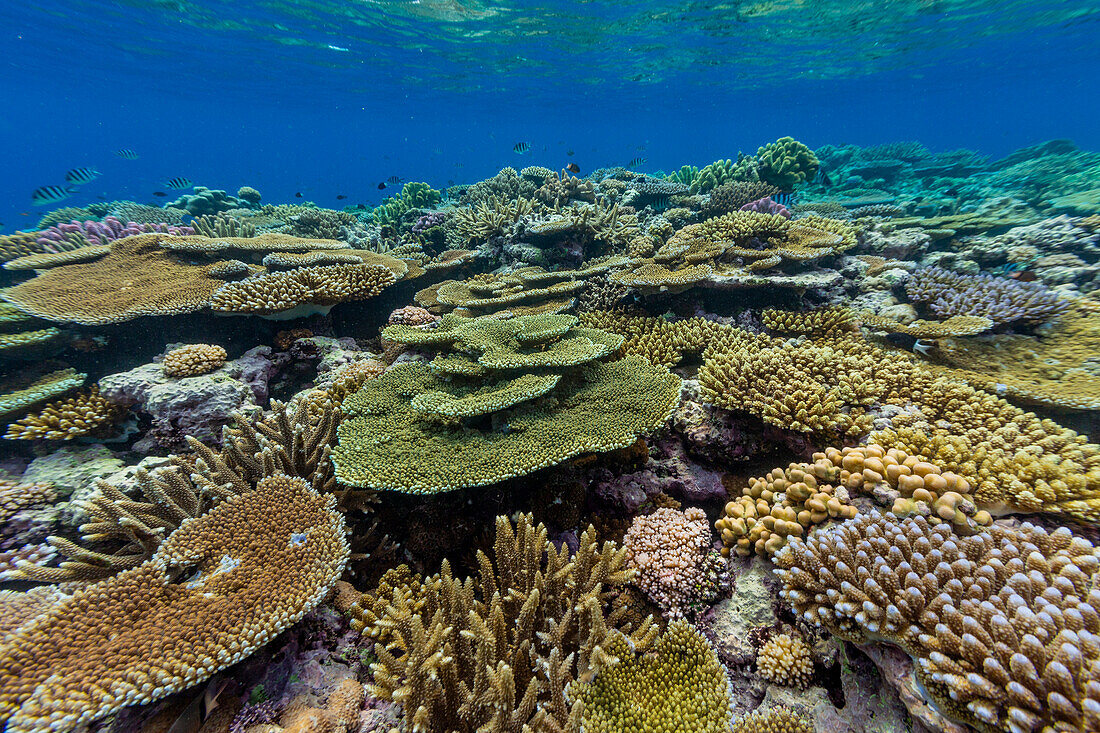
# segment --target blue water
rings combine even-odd
[[[934,151],[968,146],[995,157],[1046,138],[1070,138],[1086,149],[1100,149],[1100,4],[1085,2],[810,2],[567,2],[553,3],[336,1],[43,0],[0,4],[0,92],[5,102],[0,120],[0,232],[31,227],[42,212],[31,207],[30,192],[38,186],[61,183],[70,167],[92,165],[105,174],[65,203],[77,205],[118,197],[150,202],[168,177],[184,176],[213,189],[255,185],[269,202],[292,201],[296,192],[324,206],[382,199],[377,182],[391,175],[441,185],[484,178],[506,165],[578,163],[583,171],[645,157],[644,171],[705,164],[789,134],[811,146],[918,139]],[[136,162],[115,158],[112,152],[125,146],[141,154]],[[521,158],[511,152],[516,141],[530,141],[533,152]]]

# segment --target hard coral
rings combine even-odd
[[[589,733],[676,733],[681,730],[696,733],[727,733],[732,717],[731,689],[725,671],[714,649],[704,636],[686,621],[674,621],[651,647],[639,649],[619,634],[615,635],[607,646],[607,652],[618,660],[600,670],[591,682],[574,682],[566,690],[567,699],[581,704],[580,729]]]
[[[1039,282],[1025,282],[988,275],[965,275],[938,267],[929,267],[916,272],[906,284],[906,293],[912,301],[928,304],[931,311],[941,317],[962,315],[987,317],[997,325],[1018,322],[1032,324],[1052,319],[1068,310],[1071,303]]]
[[[556,464],[583,452],[602,452],[631,445],[639,435],[664,423],[679,398],[679,378],[635,358],[601,362],[621,344],[622,339],[597,330],[577,328],[576,317],[552,315],[518,317],[504,321],[490,318],[467,319],[448,314],[430,331],[408,326],[390,326],[382,332],[386,339],[443,350],[431,363],[403,363],[367,383],[342,405],[346,415],[333,456],[340,481],[353,486],[418,493],[430,493],[491,484]]]
[[[124,408],[100,395],[97,386],[88,391],[62,400],[49,403],[41,411],[26,416],[10,424],[3,437],[10,440],[33,440],[37,439],[60,440],[69,440],[80,437],[100,433],[114,424],[124,413]]]
[[[145,564],[84,588],[52,605],[8,634],[0,645],[0,713],[11,732],[74,728],[130,705],[148,703],[191,686],[248,656],[319,603],[337,580],[349,555],[342,516],[334,510],[334,499],[317,495],[302,480],[272,475],[250,492],[227,499],[203,516],[182,523]]]
[[[1063,527],[1051,533],[1027,523],[1012,527],[998,526],[969,537],[957,537],[946,524],[934,526],[919,517],[901,520],[875,511],[792,542],[775,557],[784,586],[781,595],[803,619],[849,639],[881,639],[899,645],[918,662],[918,679],[944,712],[981,729],[1010,731],[1048,729],[1082,732],[1100,729],[1100,593],[1100,551]]]
[[[700,509],[693,507],[681,512],[671,508],[659,508],[652,514],[635,517],[623,540],[626,551],[627,567],[636,571],[633,581],[649,598],[673,618],[682,617],[690,608],[711,601],[717,593],[716,562],[710,551],[711,533],[705,513]]]
[[[631,634],[636,645],[649,645],[657,631],[648,618],[638,629],[624,619],[624,612],[604,612],[611,599],[611,590],[622,586],[630,576],[624,566],[624,551],[609,543],[598,546],[591,526],[582,535],[575,555],[548,542],[545,525],[534,526],[529,515],[522,515],[514,528],[506,517],[498,517],[492,557],[478,552],[479,575],[463,582],[453,577],[447,560],[438,574],[426,579],[419,593],[394,592],[389,598],[374,595],[372,619],[363,619],[369,630],[384,630],[388,640],[376,646],[372,695],[403,702],[410,731],[448,730],[457,732],[564,729],[579,710],[568,705],[563,690],[605,662],[613,628]],[[581,724],[574,717],[572,730]]]
[[[814,671],[813,657],[809,646],[799,637],[786,634],[780,634],[769,639],[759,650],[757,656],[757,670],[764,679],[779,684],[797,687],[804,687],[809,683]]]
[[[166,354],[162,363],[165,374],[171,377],[189,377],[208,373],[217,369],[226,361],[227,354],[224,348],[220,346],[207,344],[192,344],[173,349]]]

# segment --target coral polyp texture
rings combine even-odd
[[[165,374],[171,377],[184,377],[201,375],[215,370],[225,363],[227,354],[224,348],[218,345],[202,344],[193,344],[171,350],[164,356],[163,365]]]
[[[800,637],[787,634],[781,634],[771,638],[759,649],[756,660],[758,673],[769,682],[796,687],[806,687],[815,671],[811,649]]]
[[[566,690],[567,697],[583,706],[580,729],[592,733],[628,733],[634,731],[650,731],[654,733],[671,733],[688,730],[699,733],[727,733],[732,717],[731,690],[724,670],[713,647],[699,631],[685,621],[673,621],[649,648],[638,649],[620,634],[615,634],[607,645],[606,653],[618,660],[598,671],[591,683],[574,682]]]
[[[682,617],[692,605],[703,606],[718,594],[718,564],[710,553],[711,535],[709,523],[703,510],[693,507],[682,512],[671,508],[659,508],[653,514],[636,517],[623,538],[623,545],[627,551],[627,567],[635,571],[633,582],[656,604],[672,618]]]
[[[449,314],[428,330],[395,324],[382,331],[385,339],[440,351],[431,362],[398,364],[343,402],[345,417],[339,428],[339,443],[332,455],[339,481],[356,487],[430,493],[491,484],[551,466],[579,454],[603,452],[629,446],[641,434],[663,425],[678,401],[680,379],[635,357],[605,361],[622,343],[621,337],[578,327],[576,317],[565,315],[524,316],[506,320],[486,318],[468,319]]]
[[[988,275],[963,275],[937,266],[918,270],[906,284],[906,292],[911,301],[926,304],[935,315],[944,318],[955,316],[975,316],[989,318],[996,325],[1015,323],[1032,324],[1050,320],[1069,309],[1071,302],[1039,282],[1025,282]]]
[[[204,515],[182,522],[147,563],[76,591],[9,632],[0,645],[0,714],[10,732],[68,729],[101,718],[125,706],[150,702],[190,687],[242,659],[302,617],[324,597],[340,575],[348,555],[342,515],[334,511],[335,499],[317,495],[301,480],[276,475],[262,480],[254,490],[228,499]]]
[[[110,428],[125,413],[125,408],[101,396],[96,386],[87,392],[49,403],[39,412],[30,414],[10,424],[3,437],[12,440],[32,440],[36,439],[69,440],[98,433]]]
[[[1030,524],[999,526],[965,538],[955,535],[947,524],[932,525],[920,517],[901,519],[874,511],[832,528],[815,530],[804,540],[794,540],[776,556],[783,597],[804,620],[850,640],[884,640],[902,647],[916,662],[918,679],[946,715],[984,730],[1038,730],[1093,731],[1100,727],[1100,591],[1097,587],[1100,553],[1091,543],[1062,528],[1050,532]]]

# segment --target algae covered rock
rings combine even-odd
[[[492,484],[554,465],[579,454],[612,450],[630,445],[639,435],[662,425],[678,402],[681,380],[666,370],[634,356],[611,362],[605,359],[621,346],[622,338],[595,329],[577,328],[577,318],[567,315],[524,316],[506,320],[461,317],[450,314],[429,330],[399,325],[385,328],[383,338],[442,351],[429,363],[401,363],[366,385],[342,404],[345,413],[333,457],[339,481],[352,486],[416,493],[432,493]]]

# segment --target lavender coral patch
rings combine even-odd
[[[944,318],[959,315],[982,316],[990,318],[998,326],[1015,322],[1027,324],[1039,323],[1060,315],[1069,308],[1070,302],[1039,282],[1025,282],[989,275],[965,275],[940,267],[928,267],[916,272],[906,285],[907,296],[913,301],[926,304],[935,315]]]
[[[165,223],[153,224],[144,224],[133,222],[124,223],[114,216],[108,216],[101,222],[89,220],[58,224],[38,233],[37,243],[46,251],[54,252],[68,250],[78,246],[106,244],[119,239],[144,233],[157,232],[187,236],[194,235],[195,231],[192,227],[171,225]]]

